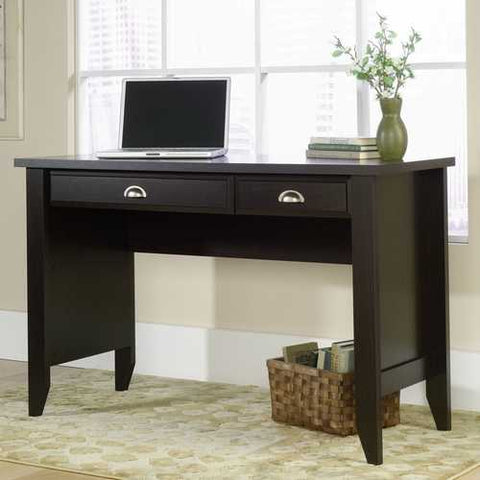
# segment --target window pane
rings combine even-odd
[[[262,34],[262,64],[267,66],[278,65],[297,65],[330,64],[342,62],[344,60],[334,60],[331,55],[333,48],[332,44],[334,35],[340,36],[345,43],[355,44],[355,31],[356,19],[355,0],[262,0],[261,4]]]
[[[466,24],[465,0],[376,0],[367,2],[369,7],[370,37],[378,28],[376,11],[387,17],[392,29],[397,32],[401,40],[406,39],[412,26],[420,32],[423,38],[412,58],[413,62],[450,61],[466,61],[466,55]]]
[[[121,104],[121,91],[122,79],[118,77],[112,78],[90,78],[83,82],[80,93],[81,117],[80,153],[89,153],[118,147],[118,141]],[[254,75],[237,75],[232,77],[229,147],[232,150],[252,151],[254,146],[254,120],[255,116],[254,99]]]
[[[416,71],[416,77],[407,87],[405,91],[402,117],[407,127],[409,138],[409,144],[406,157],[410,159],[441,158],[449,156],[456,156],[456,167],[448,169],[449,189],[448,193],[449,211],[449,230],[451,235],[457,235],[466,236],[468,232],[467,189],[466,122],[466,75],[464,70],[442,70],[438,71]],[[377,127],[381,117],[378,102],[373,102],[372,107],[372,129]]]
[[[81,69],[132,69],[155,68],[161,68],[161,2],[157,0],[80,0],[78,6],[80,37],[80,61]]]
[[[253,75],[237,75],[232,77],[231,105],[230,110],[230,121],[229,150],[232,151],[236,150],[241,151],[253,151],[255,144],[255,105],[254,101],[255,97],[255,81]]]
[[[80,138],[79,147],[80,153],[90,153],[103,150],[114,149],[118,147],[118,138],[120,119],[120,113],[121,91],[122,79],[118,77],[113,77],[107,78],[101,77],[99,78],[90,78],[82,82],[80,93]]]
[[[266,92],[267,98],[264,131],[264,150],[270,154],[292,154],[304,156],[311,136],[332,136],[355,135],[357,131],[356,102],[355,81],[343,73],[270,74],[266,82]]]
[[[254,0],[168,0],[168,67],[235,67],[254,66]]]

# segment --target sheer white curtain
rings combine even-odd
[[[467,195],[466,121],[465,6],[462,0],[292,0],[78,0],[79,104],[79,150],[85,152],[115,147],[118,140],[121,78],[130,76],[169,75],[228,75],[232,77],[232,96],[230,145],[233,150],[255,150],[273,155],[282,154],[302,155],[309,137],[313,135],[354,135],[358,133],[374,133],[379,120],[379,108],[374,96],[346,75],[347,67],[331,57],[333,35],[339,35],[347,43],[361,45],[375,32],[377,10],[388,17],[392,27],[401,37],[407,35],[410,26],[414,26],[424,37],[413,59],[417,77],[405,89],[403,116],[408,128],[410,140],[407,156],[413,158],[456,155],[458,165],[449,171],[450,234],[460,238],[468,234]]]

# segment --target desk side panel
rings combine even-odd
[[[413,173],[377,178],[377,210],[378,226],[376,244],[378,251],[379,304],[380,312],[382,370],[414,360],[423,355],[421,320],[418,305],[418,257],[416,237],[415,198],[415,186]]]
[[[123,212],[60,208],[49,207],[49,235],[48,268],[45,280],[47,284],[46,329],[48,360],[51,365],[62,363],[108,351],[134,346],[134,262],[133,253],[126,248],[126,224]]]

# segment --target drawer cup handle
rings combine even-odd
[[[305,199],[303,195],[299,192],[295,190],[286,190],[280,194],[278,198],[278,202],[283,203],[301,203],[301,204],[305,203]]]
[[[125,189],[124,193],[124,197],[128,199],[132,199],[147,198],[147,194],[144,188],[140,187],[141,186],[132,185]]]

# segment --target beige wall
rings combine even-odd
[[[293,263],[138,255],[136,272],[138,321],[192,325],[330,337],[344,337],[352,335],[351,267]],[[24,173],[11,167],[14,155],[65,153],[69,140],[69,69],[67,19],[69,14],[67,2],[60,0],[26,0],[25,10],[26,24],[26,140],[22,142],[0,142],[0,229],[3,243],[0,252],[0,309],[25,311],[25,260]],[[480,350],[480,195],[479,172],[480,141],[477,131],[480,127],[480,34],[474,20],[480,18],[480,1],[468,0],[469,157],[471,174],[470,191],[470,244],[466,246],[453,246],[450,250],[452,346],[457,349]]]
[[[457,247],[450,248],[451,321],[452,343],[453,347],[469,350],[480,351],[480,134],[480,31],[478,27],[478,21],[480,17],[480,2],[476,0],[467,0],[467,70],[468,106],[469,196],[469,246]]]
[[[24,77],[25,81],[24,96],[24,113],[25,137],[23,141],[0,140],[0,309],[9,310],[25,310],[25,204],[24,171],[13,168],[12,163],[15,156],[42,154],[66,153],[68,138],[67,126],[68,114],[67,108],[68,102],[67,7],[70,2],[63,0],[26,0],[24,4]],[[7,0],[6,7],[7,12],[15,7],[17,0]],[[15,55],[7,47],[7,55]]]

